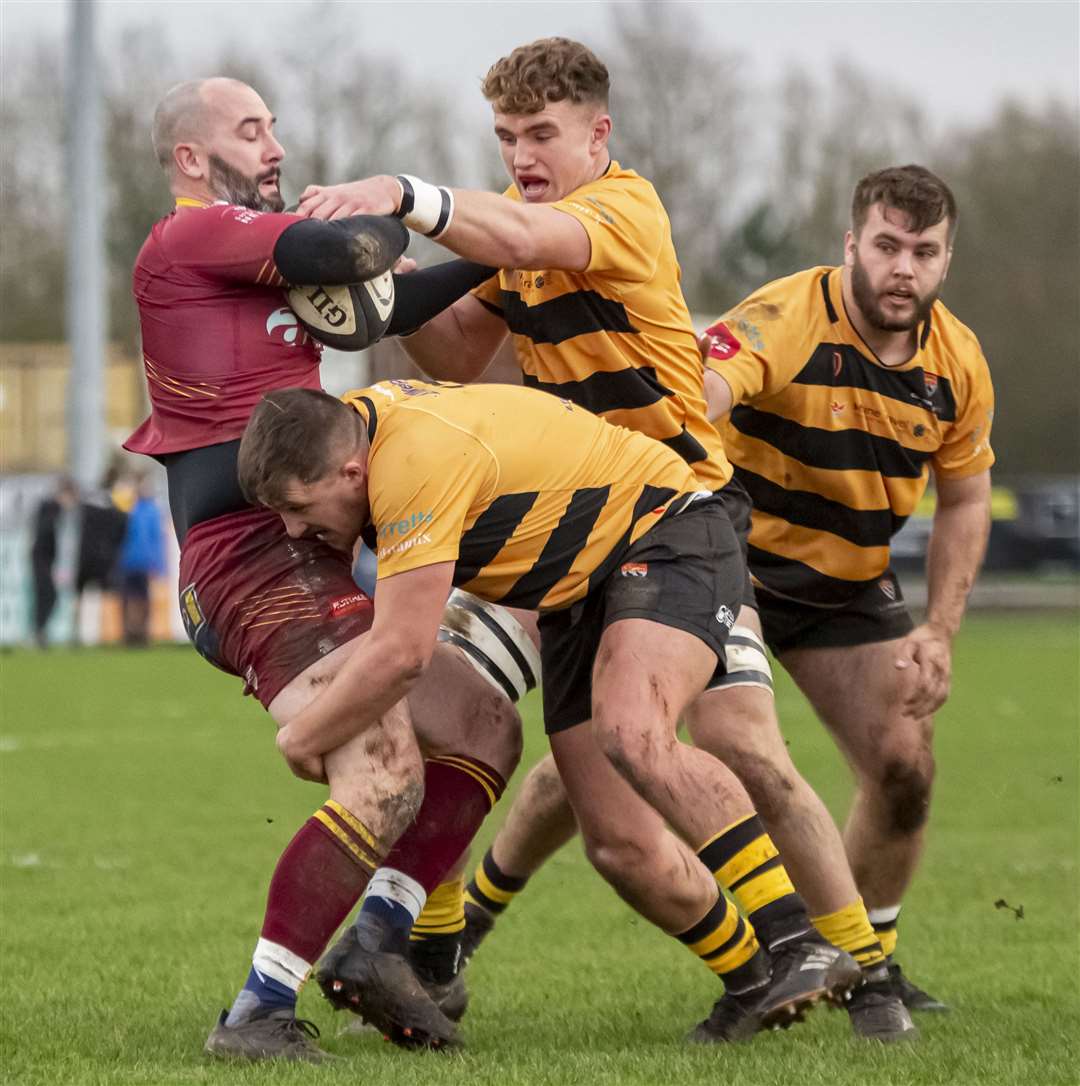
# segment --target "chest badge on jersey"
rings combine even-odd
[[[620,571],[620,575],[624,577],[643,578],[647,576],[648,572],[648,563],[629,562],[622,564]]]
[[[714,324],[707,329],[705,335],[709,337],[708,344],[708,356],[715,359],[726,360],[735,356],[741,348],[741,344],[737,337],[728,329],[723,321]]]

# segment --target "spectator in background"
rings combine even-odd
[[[126,531],[128,502],[121,481],[120,464],[114,461],[106,471],[100,488],[87,494],[80,503],[81,522],[75,586],[76,605],[74,642],[79,643],[82,639],[82,615],[86,589],[97,588],[104,596],[116,593],[117,562]]]
[[[140,476],[136,483],[136,500],[127,516],[126,529],[119,556],[119,579],[122,603],[124,644],[142,646],[148,644],[151,578],[164,575],[164,542],[160,510],[154,496],[152,484],[147,476]]]
[[[46,628],[58,598],[54,569],[58,551],[58,540],[60,521],[64,511],[73,509],[78,501],[78,490],[74,480],[65,476],[58,480],[55,491],[40,502],[35,515],[30,556],[32,572],[34,641],[40,649],[49,647]]]

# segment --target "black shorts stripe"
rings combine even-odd
[[[661,443],[677,453],[688,465],[692,465],[708,458],[709,453],[701,443],[688,432],[684,425],[680,434],[669,438],[661,439]]]
[[[764,829],[759,819],[753,815],[727,831],[700,850],[698,856],[701,862],[714,874],[739,852],[763,835]]]
[[[920,367],[909,370],[893,370],[869,363],[867,358],[852,345],[841,343],[821,343],[815,350],[809,361],[793,379],[794,384],[840,388],[854,388],[874,392],[886,398],[908,406],[915,405],[944,421],[956,421],[956,400],[949,380],[942,375],[933,375],[931,388],[926,385],[926,371]],[[836,366],[837,356],[840,360],[839,372]]]
[[[477,662],[499,685],[512,703],[517,701],[518,693],[513,683],[490,657],[468,639],[453,631],[441,627],[438,632],[438,641],[451,644],[459,648]]]
[[[499,641],[520,669],[528,690],[534,689],[537,680],[527,660],[510,635],[503,628],[496,619],[477,603],[469,599],[459,598],[455,603],[478,619]]]
[[[578,554],[584,547],[608,500],[610,486],[577,489],[573,494],[558,523],[549,536],[531,569],[520,577],[502,598],[514,606],[534,610],[552,588],[569,572]]]
[[[791,524],[814,530],[832,533],[856,545],[864,547],[887,547],[892,537],[903,525],[907,518],[898,516],[890,510],[857,510],[808,491],[787,489],[753,472],[739,468],[739,478],[749,493],[756,511],[773,515]]]
[[[482,868],[489,881],[499,890],[509,893],[516,893],[521,891],[528,880],[528,876],[518,877],[507,875],[498,868],[494,861],[489,849],[482,859]]]
[[[529,338],[533,343],[557,345],[569,339],[598,332],[638,334],[638,330],[631,324],[623,304],[606,298],[594,291],[574,291],[531,306],[525,304],[517,292],[502,290],[501,295],[504,316],[511,332]]]
[[[461,585],[470,581],[494,559],[538,499],[538,492],[523,492],[499,496],[494,500],[462,537],[453,579],[454,585]]]
[[[651,367],[628,368],[613,372],[597,372],[581,380],[558,382],[541,381],[534,375],[524,373],[523,382],[526,386],[550,393],[573,403],[595,414],[601,414],[615,410],[632,410],[650,406],[674,394],[657,380],[655,369]]]
[[[593,591],[606,580],[620,561],[628,548],[633,526],[647,513],[654,509],[663,507],[674,498],[677,492],[672,488],[661,488],[646,484],[634,505],[629,526],[589,577],[589,592]]]
[[[782,866],[783,862],[780,856],[778,855],[766,861],[745,875],[738,879],[727,888],[732,894],[753,879],[770,871]]]
[[[684,932],[675,935],[678,940],[689,946],[701,940],[716,928],[723,919],[730,907],[721,892],[715,904],[700,921]]]
[[[895,440],[874,435],[855,429],[832,431],[802,425],[784,417],[741,404],[733,410],[730,417],[732,423],[740,433],[768,444],[787,456],[812,468],[840,471],[863,470],[894,478],[920,478],[931,453],[907,448]]]

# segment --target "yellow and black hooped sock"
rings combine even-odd
[[[489,847],[465,890],[465,902],[484,909],[493,916],[500,915],[527,883],[529,876],[521,877],[512,876],[503,872],[493,858],[492,849]]]
[[[822,936],[835,946],[850,953],[864,970],[872,970],[884,964],[885,956],[879,939],[872,926],[861,897],[850,904],[832,913],[812,918],[812,922]]]
[[[897,928],[901,905],[873,908],[868,911],[869,919],[880,942],[883,952],[887,958],[891,958],[895,951],[898,938],[898,932]]]
[[[716,902],[702,920],[675,937],[701,959],[710,970],[722,978],[729,993],[739,995],[758,987],[769,978],[764,953],[759,945],[752,926],[744,919],[721,891]]]
[[[410,937],[412,941],[423,941],[442,936],[459,936],[465,925],[464,906],[464,880],[462,876],[450,881],[443,882],[428,895],[425,905],[412,929]]]
[[[757,815],[752,813],[718,833],[697,850],[698,857],[714,875],[718,883],[731,894],[766,946],[771,949],[812,930],[804,901],[796,892],[775,846]]]

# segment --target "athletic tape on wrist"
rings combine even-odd
[[[446,187],[433,185],[411,175],[398,175],[396,179],[402,188],[402,198],[396,216],[401,219],[408,228],[434,239],[442,235],[449,226],[453,218],[454,204],[452,192]]]

